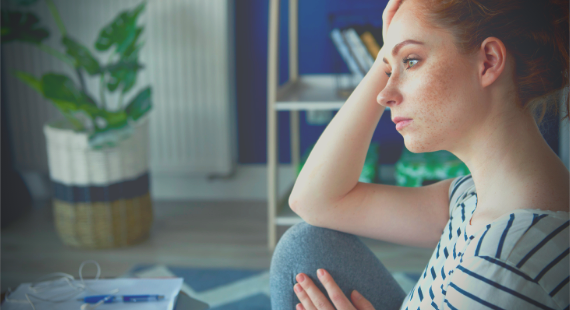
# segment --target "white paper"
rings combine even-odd
[[[76,299],[96,295],[104,295],[117,288],[119,290],[112,295],[165,295],[164,299],[159,301],[155,301],[132,303],[125,303],[121,302],[101,304],[95,310],[127,310],[131,309],[144,310],[173,310],[176,298],[181,288],[184,278],[151,279],[141,279],[119,278],[115,279],[83,280],[88,289],[74,295],[74,292],[79,292],[67,283],[59,282],[43,289],[39,293],[30,290],[31,283],[26,283],[22,284],[13,292],[8,297],[2,304],[2,309],[7,310],[31,310],[32,307],[26,298],[26,293],[31,294],[46,299],[64,299],[63,297],[73,296],[69,301],[57,303],[42,301],[30,296],[30,300],[34,303],[36,310],[79,310],[84,303]],[[81,284],[81,281],[75,279],[72,284]],[[42,282],[43,285],[48,282]]]

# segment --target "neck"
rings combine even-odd
[[[544,193],[537,194],[540,183],[546,181],[550,183],[554,180],[560,183],[556,190],[559,196],[560,189],[563,185],[567,194],[569,173],[562,162],[545,141],[530,112],[518,110],[516,112],[498,113],[488,117],[478,126],[478,130],[470,135],[470,139],[464,139],[469,144],[458,145],[457,149],[449,150],[467,165],[471,173],[477,189],[477,212],[493,216],[515,209],[545,209]]]

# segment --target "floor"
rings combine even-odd
[[[264,200],[243,201],[154,201],[154,222],[150,238],[142,243],[124,248],[100,250],[85,250],[67,247],[61,243],[54,228],[51,205],[49,201],[40,204],[29,214],[12,224],[1,232],[1,289],[4,293],[8,287],[16,287],[19,283],[32,282],[42,276],[55,272],[64,272],[79,278],[78,271],[80,264],[86,260],[95,260],[100,264],[102,271],[101,278],[117,277],[125,273],[135,264],[164,264],[172,266],[217,267],[252,269],[266,269],[270,267],[271,253],[267,246],[267,206]],[[362,239],[391,272],[422,272],[434,250],[408,247],[366,238]],[[83,272],[85,277],[93,277],[97,271],[94,265],[87,265]],[[279,230],[279,235],[285,232],[288,227],[284,227]]]

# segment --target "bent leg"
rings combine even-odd
[[[315,273],[320,268],[326,269],[350,301],[351,291],[356,290],[374,305],[375,309],[398,309],[405,298],[406,294],[389,272],[373,253],[357,236],[330,229],[317,227],[303,222],[293,226],[286,231],[277,244],[273,254],[270,269],[270,290],[272,310],[292,310],[300,302],[292,288],[297,283],[295,276],[301,272],[307,274],[329,300],[328,294]]]

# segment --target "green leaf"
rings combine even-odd
[[[122,59],[121,58],[118,62],[102,67],[101,71],[112,72],[120,70],[138,70],[144,68],[139,62],[138,64],[136,59],[134,59],[134,61]]]
[[[82,110],[86,112],[93,121],[93,132],[104,132],[110,130],[121,128],[128,124],[128,117],[126,112],[122,110],[116,111],[109,111],[95,107],[86,105],[82,105]]]
[[[122,58],[118,64],[108,68],[107,69],[110,74],[111,80],[107,83],[107,87],[111,93],[114,91],[122,84],[122,92],[123,94],[129,91],[134,85],[136,81],[136,76],[139,69],[143,66],[139,64],[137,59],[138,55],[134,53],[128,57]]]
[[[79,89],[69,77],[59,74],[49,73],[42,76],[43,93],[45,98],[50,100],[63,112],[67,112],[72,113],[76,111],[80,108],[86,109],[88,108],[97,110],[98,108],[94,100]]]
[[[141,4],[131,11],[125,11],[121,13],[108,25],[101,30],[95,44],[95,48],[100,51],[104,51],[115,45],[117,46],[116,53],[123,54],[136,40],[142,31],[142,29],[136,26],[137,17],[144,8],[147,3],[143,2]]]
[[[22,71],[15,71],[14,74],[16,77],[31,87],[43,96],[43,92],[42,81],[30,74]]]
[[[143,44],[137,42],[140,36],[143,31],[143,27],[137,27],[136,22],[138,16],[143,10],[147,3],[143,2],[131,11],[125,11],[119,14],[109,25],[102,29],[95,44],[96,49],[103,51],[108,49],[113,46],[116,46],[115,52],[120,55],[119,63],[129,64],[131,67],[123,66],[111,66],[103,69],[109,73],[110,79],[107,83],[107,89],[111,92],[115,92],[120,86],[123,94],[129,91],[135,84],[138,71],[142,66],[138,64],[138,53]]]
[[[142,43],[139,45],[136,44],[138,39],[143,31],[145,29],[142,27],[140,27],[136,29],[136,33],[130,44],[123,50],[122,47],[117,50],[117,52],[121,52],[124,57],[128,57],[139,50],[142,45]]]
[[[68,36],[64,36],[62,39],[62,43],[66,48],[66,53],[70,56],[76,60],[76,66],[84,68],[90,75],[94,75],[100,73],[101,69],[100,65],[98,61],[91,53],[87,48]]]
[[[134,130],[128,123],[125,126],[100,132],[96,132],[89,135],[88,142],[90,146],[94,149],[101,149],[105,147],[114,147],[118,145],[121,141],[131,136]]]
[[[36,44],[40,44],[45,39],[49,36],[49,31],[45,28],[38,26],[39,19],[35,14],[28,12],[22,12],[6,10],[1,10],[1,25],[2,43],[6,43],[16,41],[27,42]]]
[[[45,98],[51,100],[76,130],[83,130],[90,127],[90,123],[92,123],[92,119],[89,113],[85,113],[85,110],[93,110],[99,109],[93,103],[89,101],[90,98],[79,92],[71,80],[65,76],[53,74],[47,74],[43,76],[41,80],[36,79],[33,75],[20,71],[15,71],[15,76],[22,81],[40,93]],[[44,80],[48,89],[44,90]]]
[[[136,79],[136,71],[120,70],[111,73],[112,81],[107,84],[109,90],[112,92],[122,83],[123,84],[123,88],[122,92],[125,93],[131,89],[135,83]]]
[[[125,127],[128,127],[128,114],[124,111],[109,111],[98,108],[90,97],[81,91],[69,77],[62,75],[49,73],[42,76],[42,81],[44,88],[44,95],[47,99],[51,100],[74,125],[81,124],[80,129],[90,133],[90,144],[96,145],[100,143],[106,143],[110,141],[121,141],[125,136]]]
[[[132,134],[132,129],[128,121],[128,117],[125,111],[120,111],[112,112],[104,110],[99,110],[97,114],[94,116],[95,130],[89,137],[89,143],[92,148],[99,148],[105,146],[114,146],[118,143]]]
[[[129,103],[125,109],[126,114],[135,121],[152,109],[151,94],[151,87],[149,86],[138,93],[133,100]]]
[[[96,131],[106,131],[114,129],[122,128],[128,124],[128,117],[125,111],[119,110],[121,111],[111,111],[101,110],[96,117]]]
[[[59,108],[63,111],[76,111],[80,103],[81,93],[72,80],[64,75],[49,73],[42,76],[42,83],[44,86],[44,96],[48,99],[53,101],[56,105]]]
[[[47,73],[42,76],[43,93],[45,98],[53,102],[54,104],[71,123],[75,126],[76,130],[85,130],[90,131],[93,126],[93,115],[99,113],[100,109],[96,105],[93,99],[80,90],[70,78],[64,75],[51,73]]]

